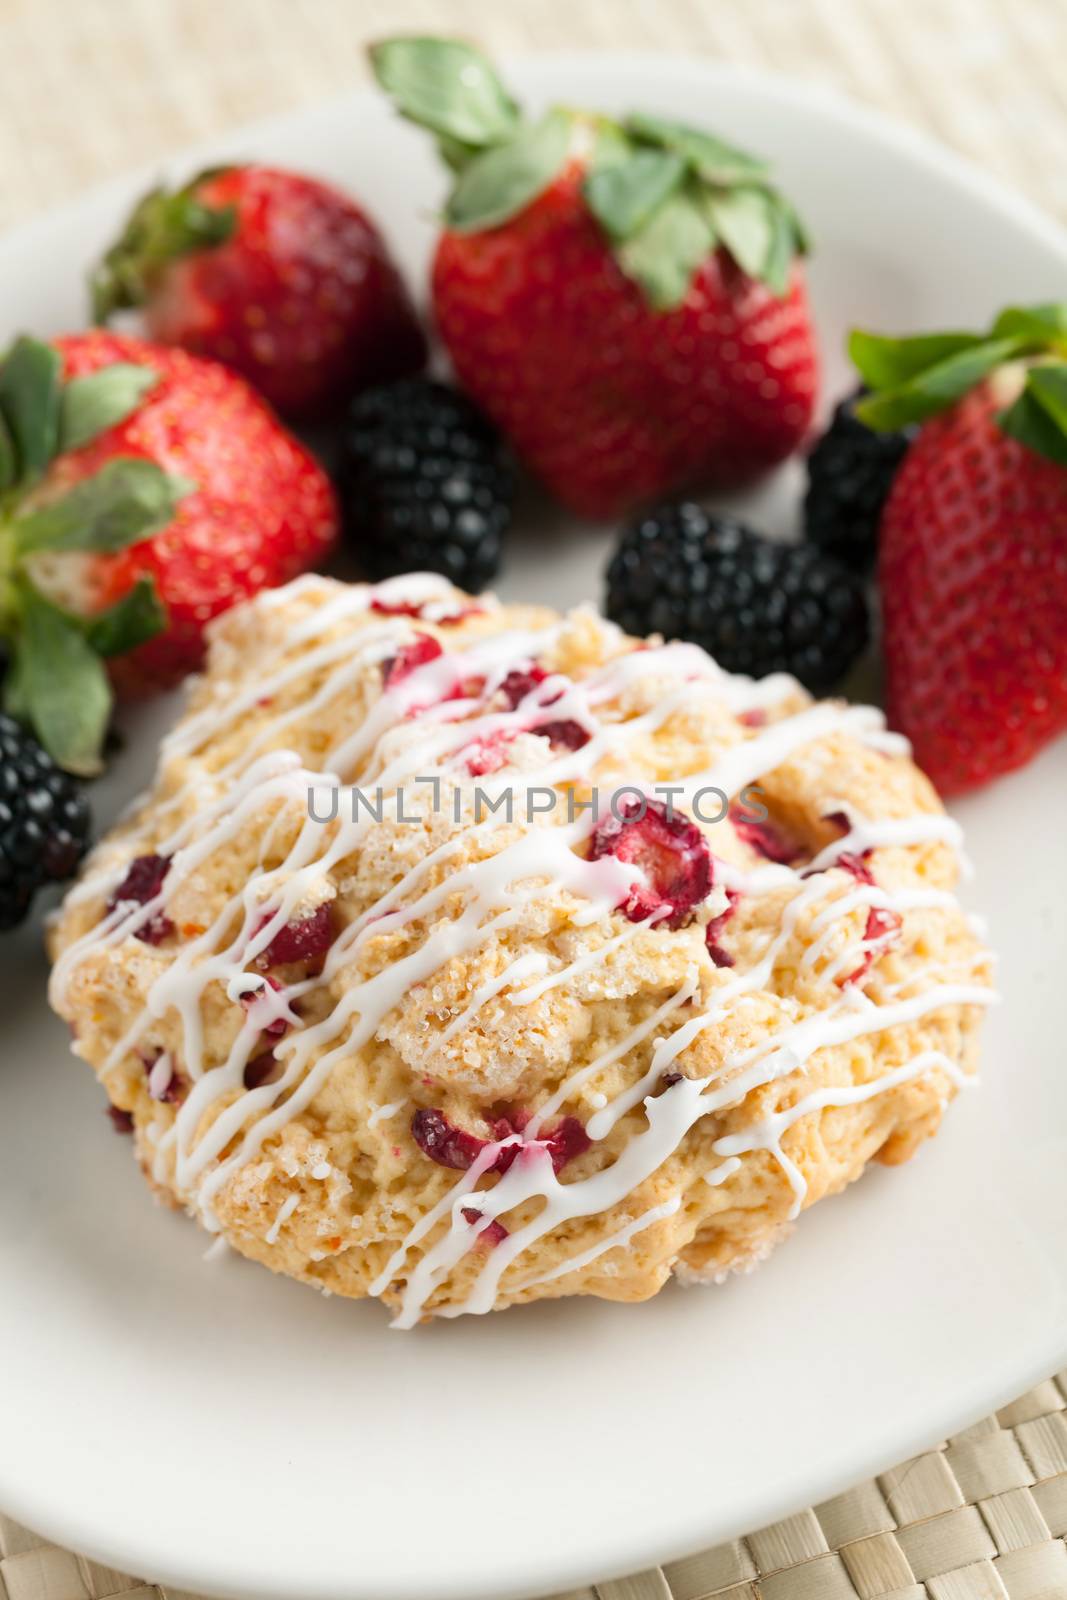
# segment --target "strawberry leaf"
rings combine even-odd
[[[634,150],[620,159],[613,150],[606,164],[592,167],[584,182],[583,191],[590,209],[612,239],[619,241],[629,238],[642,227],[656,209],[680,184],[685,171],[685,160],[675,152],[645,148]]]
[[[771,237],[759,276],[780,299],[788,290],[791,269],[794,259],[806,250],[806,238],[793,208],[782,201],[781,197],[775,196],[771,211]]]
[[[1011,307],[1001,312],[994,323],[992,330],[992,337],[1013,337],[1034,340],[1044,345],[1067,340],[1067,303],[1049,303],[1027,308]]]
[[[863,399],[855,407],[856,415],[871,429],[892,431],[923,420],[945,409],[968,392],[998,367],[1020,353],[1021,344],[1017,339],[973,341],[916,372],[914,376],[896,387]],[[953,335],[943,337],[958,340],[967,336]],[[855,353],[850,340],[850,352]]]
[[[519,111],[485,56],[462,41],[427,37],[395,37],[369,47],[371,67],[380,85],[392,98],[402,116],[457,144],[481,149],[512,140],[519,128]]]
[[[998,415],[997,422],[1002,432],[1062,467],[1067,467],[1067,366],[1060,364],[1037,365],[1029,371],[1024,389],[1013,404]]]
[[[618,259],[624,271],[640,285],[653,308],[662,311],[673,309],[684,300],[696,268],[714,245],[714,233],[702,207],[692,195],[682,191],[669,196],[640,231],[624,243],[618,252]]]
[[[0,414],[0,493],[4,492],[15,483],[18,471],[17,457],[13,438],[1,412]]]
[[[707,132],[652,115],[634,114],[626,118],[625,127],[632,135],[680,154],[696,173],[710,183],[726,185],[757,179],[768,171],[767,163],[735,147]]]
[[[135,457],[116,457],[104,465],[95,475],[84,479],[61,497],[21,514],[11,525],[15,549],[19,557],[40,550],[112,553],[151,536],[171,523],[181,498],[195,487],[189,480],[165,473],[155,462]]]
[[[850,358],[868,387],[875,391],[895,389],[917,377],[926,370],[959,353],[976,348],[986,342],[983,335],[961,332],[929,334],[900,338],[876,335],[857,329],[849,333],[848,350]]]
[[[130,363],[116,363],[91,374],[68,381],[62,389],[59,420],[59,451],[74,450],[89,442],[133,413],[146,393],[158,383],[158,374],[150,368]]]
[[[39,475],[53,458],[57,448],[60,386],[61,357],[52,346],[22,335],[15,342],[0,368],[0,407],[17,450],[19,479],[26,479]]]
[[[17,648],[16,665],[17,694],[23,713],[47,751],[64,769],[86,777],[101,770],[100,752],[112,704],[111,691],[104,668],[78,624],[29,585],[20,585],[22,625]]]
[[[534,124],[525,127],[507,143],[497,145],[478,154],[461,173],[445,208],[448,225],[459,232],[473,232],[499,225],[521,211],[549,185],[565,163],[571,140],[571,117],[566,113],[555,109]]]
[[[706,204],[712,227],[737,264],[751,278],[761,278],[775,243],[776,223],[775,219],[776,205],[767,190],[748,186],[738,186],[707,194]]]
[[[238,222],[235,206],[208,206],[197,196],[199,184],[224,172],[227,168],[215,168],[199,173],[191,182],[172,193],[161,187],[153,189],[136,204],[120,236],[90,275],[90,291],[93,322],[104,323],[115,310],[138,307],[144,303],[158,274],[169,262],[196,251],[216,247],[232,237]]]
[[[161,632],[167,622],[167,613],[151,576],[145,575],[119,600],[108,608],[83,621],[84,633],[92,649],[98,654],[106,657],[121,654],[133,649]]]

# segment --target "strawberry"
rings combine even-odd
[[[456,177],[432,271],[434,315],[459,380],[553,493],[579,514],[606,519],[697,481],[721,485],[743,481],[785,458],[805,437],[816,400],[818,362],[799,256],[806,246],[796,212],[770,183],[765,164],[705,132],[650,116],[633,115],[620,122],[567,109],[553,109],[537,122],[525,122],[484,58],[458,41],[396,38],[373,47],[371,64],[404,116],[432,130]]]
[[[92,276],[93,316],[100,323],[121,307],[142,307],[149,336],[226,363],[248,379],[281,413],[295,418],[329,413],[361,387],[413,374],[424,366],[427,346],[405,289],[376,227],[353,201],[330,186],[300,175],[263,166],[243,165],[206,171],[175,191],[156,188],[136,205],[117,243],[106,254]]]
[[[216,363],[106,332],[88,332],[45,342],[20,337],[0,365],[0,628],[13,660],[3,690],[7,710],[29,725],[58,763],[81,774],[96,771],[111,704],[110,680],[100,658],[111,658],[111,677],[122,689],[136,691],[173,684],[202,661],[204,625],[237,600],[288,580],[326,556],[339,524],[332,489],[324,472],[243,381]]]
[[[944,794],[959,794],[1021,766],[1067,725],[1067,306],[1040,306],[1004,311],[987,333],[957,333],[896,340],[855,332],[849,345],[853,359],[874,394],[855,408],[867,426],[887,430],[922,422],[893,480],[879,525],[880,568],[889,717],[913,744],[917,759]]]

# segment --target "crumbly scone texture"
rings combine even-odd
[[[568,615],[473,600],[429,581],[349,588],[315,576],[235,609],[213,625],[208,664],[163,751],[152,792],[96,847],[52,931],[53,1003],[115,1106],[131,1117],[136,1155],[152,1187],[257,1262],[339,1295],[378,1295],[405,1320],[578,1293],[640,1302],[671,1278],[704,1282],[761,1261],[801,1209],[858,1179],[868,1162],[902,1163],[936,1130],[963,1077],[973,1073],[989,958],[954,899],[957,852],[938,832],[939,800],[916,766],[830,706],[824,723],[796,684],[745,685],[685,652],[628,639],[587,609]],[[593,839],[566,803],[627,785],[681,784],[756,781],[769,819],[755,828],[694,818],[688,790],[674,802],[707,844],[711,886],[682,916],[631,916],[607,876],[582,877]],[[543,785],[561,802],[533,817],[473,814],[473,772],[487,784]],[[131,866],[158,855],[165,874],[154,909],[131,886]],[[353,810],[348,784],[390,795],[400,781],[405,803]],[[331,773],[342,782],[336,819],[309,818],[308,783],[325,817]],[[877,846],[855,850],[851,828],[889,824]],[[580,862],[577,877],[555,870],[562,849]]]

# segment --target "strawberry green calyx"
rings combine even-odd
[[[658,117],[635,114],[618,121],[566,108],[555,108],[533,122],[524,118],[483,55],[456,40],[398,37],[371,47],[372,69],[402,116],[434,132],[443,158],[456,175],[444,216],[453,232],[477,232],[507,222],[544,191],[573,159],[583,162],[583,196],[624,273],[639,284],[653,309],[667,311],[682,303],[697,266],[716,248],[723,248],[746,275],[764,282],[780,297],[787,291],[792,263],[809,246],[793,207],[770,181],[767,164],[707,132]]]
[[[953,332],[892,339],[854,329],[848,341],[849,355],[871,393],[856,405],[856,414],[875,431],[891,431],[922,421],[947,409],[979,384],[1014,366],[1011,401],[996,417],[1001,431],[1059,465],[1067,467],[1067,304],[1051,304],[1009,308],[999,314],[986,332]]]
[[[117,552],[166,528],[192,484],[142,457],[114,456],[90,476],[49,479],[48,470],[57,456],[88,443],[129,416],[158,380],[150,369],[125,362],[64,382],[58,353],[48,344],[21,336],[0,363],[0,630],[11,660],[2,690],[5,709],[29,726],[58,764],[82,776],[97,772],[113,696],[101,658],[129,651],[161,630],[167,617],[152,580],[143,578],[110,608],[84,617],[51,598],[56,578],[72,560]]]
[[[197,196],[200,185],[230,169],[220,168],[204,170],[175,192],[157,186],[136,203],[118,240],[89,275],[93,322],[103,325],[116,310],[134,308],[144,305],[161,273],[172,261],[201,250],[216,247],[232,237],[238,221],[234,206],[210,206]]]

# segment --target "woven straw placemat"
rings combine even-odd
[[[365,75],[360,48],[369,39],[392,31],[460,31],[479,38],[493,50],[628,48],[673,51],[760,66],[837,89],[924,128],[1067,220],[1067,0],[424,0],[31,0],[0,0],[0,95],[7,138],[0,145],[0,227],[84,190],[85,185],[260,116],[342,92]],[[1067,1600],[1067,1372],[957,1437],[870,1483],[746,1538],[678,1563],[568,1596],[567,1600],[1034,1600]],[[0,1600],[196,1600],[106,1569],[43,1542],[0,1514]]]

